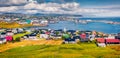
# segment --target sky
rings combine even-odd
[[[0,13],[16,13],[31,14],[41,13],[44,14],[69,14],[82,15],[88,17],[86,16],[91,17],[120,17],[120,0],[0,0]]]

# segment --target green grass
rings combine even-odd
[[[0,54],[0,58],[120,58],[120,50],[115,50],[114,48],[106,47],[105,48],[97,47],[95,44],[91,43],[83,43],[79,44],[70,44],[54,45],[35,45],[20,47],[14,48],[1,53]]]
[[[28,32],[24,33],[22,33],[14,35],[13,36],[13,40],[17,40],[15,39],[20,38],[23,36],[27,34],[31,34]]]

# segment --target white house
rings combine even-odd
[[[47,20],[43,20],[42,19],[41,24],[48,24],[48,21]]]
[[[27,39],[33,40],[37,40],[37,37],[35,36],[29,36],[29,38]]]
[[[6,36],[7,35],[12,36],[15,34],[12,32],[7,32]]]
[[[40,38],[48,39],[49,37],[49,35],[45,34],[40,34]]]
[[[6,39],[4,38],[0,38],[0,44],[6,43]]]
[[[100,47],[106,47],[106,44],[104,43],[98,43],[96,44]]]
[[[29,24],[26,22],[18,22],[18,24]]]
[[[110,35],[109,34],[108,39],[115,39],[115,36],[114,35]],[[106,39],[107,39],[107,38],[106,37]]]
[[[1,33],[0,36],[0,38],[5,38],[6,37],[6,33]]]
[[[24,30],[22,28],[18,28],[18,32],[23,32]]]
[[[13,33],[17,33],[17,30],[15,29],[12,30]]]

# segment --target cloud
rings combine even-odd
[[[11,5],[9,6],[14,5],[21,5],[27,3],[27,0],[0,0],[0,6],[8,6]]]
[[[88,8],[101,9],[120,9],[120,5],[110,5],[98,6],[92,5],[94,6],[86,6],[83,8]]]
[[[16,6],[4,7],[0,7],[0,12],[13,12],[17,13],[32,14],[38,13],[49,14],[72,14],[81,15],[85,16],[83,15],[92,16],[120,16],[120,15],[117,14],[120,14],[120,12],[118,9],[117,11],[113,10],[106,8],[108,9],[104,9],[100,8],[102,9],[98,8],[84,8],[80,7],[80,4],[75,2],[65,3],[60,4],[62,3],[54,3],[48,2],[50,3],[40,3],[42,4],[34,3],[28,3],[24,5],[20,6]],[[13,2],[11,3],[15,3],[15,1]],[[24,3],[22,2],[24,1],[20,2],[21,3]],[[18,4],[20,3],[16,3],[17,4]]]
[[[7,0],[9,1],[8,4],[20,4],[27,3],[27,0]]]
[[[0,12],[15,12],[13,11],[18,10],[18,7],[14,6],[9,6],[11,7],[0,7]]]
[[[23,9],[30,10],[37,10],[39,14],[40,12],[45,13],[45,12],[48,13],[52,13],[65,14],[77,14],[90,13],[95,12],[93,13],[102,12],[105,10],[90,9],[86,9],[80,8],[80,4],[75,2],[71,2],[73,3],[66,3],[62,4],[56,3],[43,3],[41,4],[33,3],[25,4],[27,5],[23,6]]]

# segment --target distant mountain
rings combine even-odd
[[[79,15],[67,14],[45,14],[38,13],[34,14],[24,14],[22,15],[27,15],[38,16],[70,16],[79,17],[83,17],[83,15]],[[23,14],[21,13],[2,13],[5,15],[21,15]]]
[[[5,14],[23,14],[21,13],[2,13]]]
[[[38,14],[34,14],[32,15],[39,16],[72,16],[79,17],[83,17],[83,15],[79,15],[67,14],[44,14],[36,13]]]

